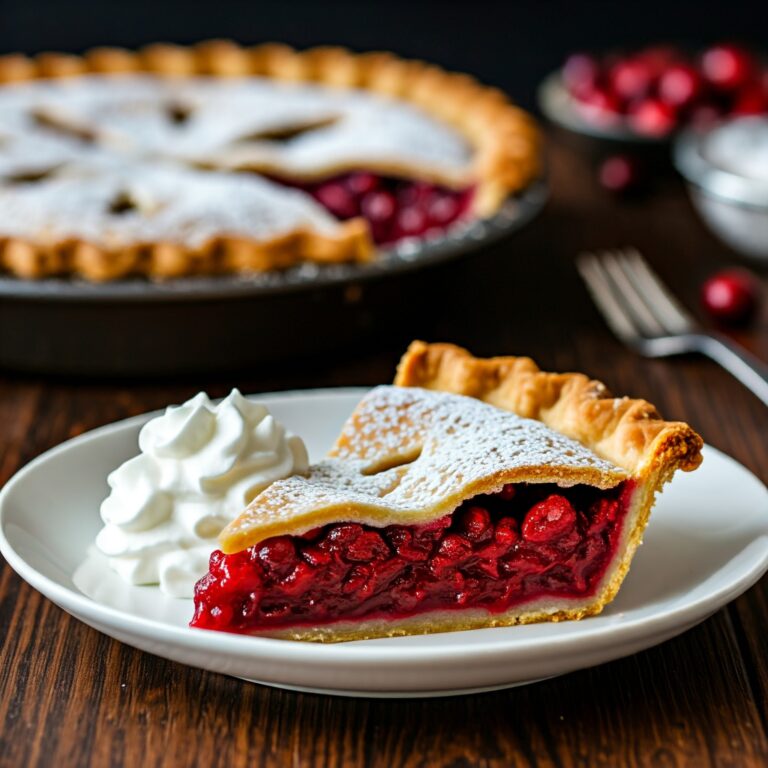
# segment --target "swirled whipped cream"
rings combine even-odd
[[[159,584],[162,591],[174,597],[193,597],[194,583],[207,572],[209,555],[216,547],[216,536],[262,490],[275,480],[308,471],[308,455],[300,437],[290,434],[269,413],[265,406],[248,401],[236,388],[216,406],[203,392],[179,406],[168,407],[164,414],[146,423],[139,435],[140,454],[121,465],[107,477],[111,492],[100,507],[105,526],[96,538],[96,547],[109,558],[110,566],[132,584]]]

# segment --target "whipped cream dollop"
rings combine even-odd
[[[96,547],[109,558],[110,566],[132,584],[159,584],[162,591],[174,597],[193,597],[194,583],[207,572],[209,555],[216,547],[216,538],[225,525],[232,521],[256,495],[276,480],[308,471],[308,455],[300,437],[289,433],[272,417],[265,406],[248,400],[235,388],[228,397],[215,406],[203,392],[181,405],[168,407],[164,414],[146,423],[139,435],[140,454],[121,465],[107,477],[111,491],[100,507],[105,526],[96,538]]]

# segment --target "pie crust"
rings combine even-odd
[[[457,131],[473,150],[468,180],[473,186],[472,215],[480,218],[492,215],[507,197],[525,187],[539,172],[539,134],[532,119],[495,88],[483,86],[467,75],[446,72],[435,66],[382,52],[355,54],[342,48],[322,47],[299,52],[280,44],[265,44],[250,49],[228,41],[210,41],[187,47],[159,43],[135,52],[111,48],[98,48],[79,56],[46,52],[33,58],[17,54],[0,57],[0,85],[46,78],[66,78],[87,75],[117,76],[129,73],[150,73],[166,78],[187,78],[198,75],[232,79],[250,75],[367,91],[392,97],[415,107]],[[220,236],[195,245],[169,240],[106,246],[83,237],[60,239],[8,236],[0,240],[0,268],[27,278],[69,273],[95,280],[115,279],[131,273],[163,278],[191,274],[269,270],[305,261],[332,262],[369,260],[374,252],[365,221],[357,218],[339,223],[332,235],[305,228],[272,239]],[[205,164],[225,170],[234,167],[269,173],[270,166],[214,153]],[[378,173],[404,174],[409,168],[396,165],[373,168]],[[455,184],[461,180],[445,178],[436,180]]]
[[[603,384],[578,373],[544,373],[528,358],[505,357],[482,360],[454,345],[414,342],[401,360],[394,387],[379,387],[366,396],[348,421],[327,460],[311,468],[308,477],[296,476],[272,484],[220,535],[220,547],[225,554],[238,553],[269,538],[282,535],[300,536],[320,526],[348,521],[381,529],[389,525],[419,526],[438,520],[476,496],[498,493],[510,483],[552,483],[562,488],[583,485],[599,489],[628,488],[628,500],[612,556],[590,595],[566,598],[546,595],[495,613],[479,608],[436,610],[404,617],[362,619],[257,631],[270,636],[328,642],[580,618],[600,612],[616,595],[641,539],[657,492],[676,470],[693,471],[701,462],[702,439],[685,423],[664,421],[646,401],[611,397]]]

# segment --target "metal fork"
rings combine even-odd
[[[768,366],[723,335],[704,331],[653,271],[638,251],[633,248],[595,253],[583,253],[576,260],[577,267],[588,288],[591,295],[609,326],[620,340],[646,357],[661,357],[694,352],[705,354],[728,371],[768,406]]]

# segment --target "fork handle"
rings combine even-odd
[[[719,334],[697,334],[697,345],[701,353],[709,357],[729,372],[745,386],[753,392],[764,404],[768,405],[768,366],[746,350],[726,337]]]

